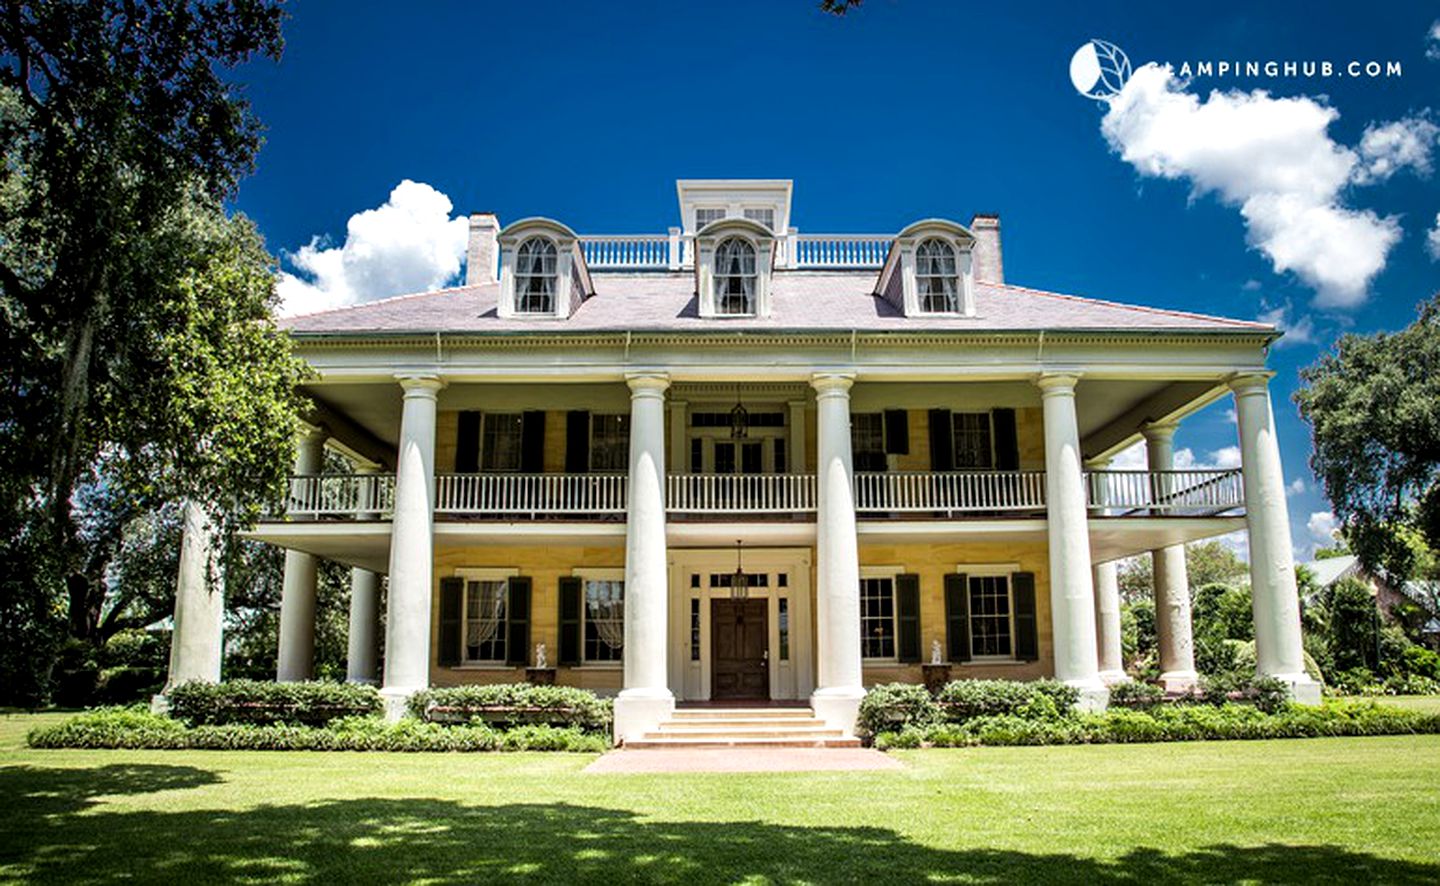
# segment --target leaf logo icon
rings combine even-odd
[[[1132,66],[1126,54],[1116,44],[1097,38],[1093,38],[1080,46],[1072,56],[1069,68],[1072,84],[1079,93],[1087,97],[1099,100],[1107,100],[1120,93],[1132,72]]]

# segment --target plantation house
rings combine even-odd
[[[1289,524],[1264,360],[1277,331],[1267,325],[1039,291],[1005,282],[998,216],[921,220],[894,234],[804,234],[792,226],[790,181],[679,181],[680,224],[659,235],[585,235],[546,217],[501,224],[493,214],[473,214],[464,286],[388,299],[284,321],[317,376],[304,387],[314,404],[286,501],[250,534],[287,549],[278,679],[299,681],[312,675],[317,557],[353,566],[349,678],[378,683],[392,710],[423,686],[547,679],[616,695],[616,738],[633,740],[652,731],[681,702],[807,701],[827,727],[849,733],[865,685],[923,679],[937,654],[951,678],[1058,678],[1081,689],[1084,704],[1104,705],[1107,684],[1123,679],[1115,560],[1153,551],[1161,667],[1172,688],[1195,680],[1183,543],[1248,530],[1259,672],[1287,681],[1301,700],[1318,700],[1318,688],[1304,673]],[[189,521],[172,677],[218,678],[217,603],[204,593],[202,521]],[[1178,421],[1218,399],[1233,396],[1244,467],[1236,470],[1173,470],[1172,440]],[[1143,439],[1149,470],[1110,470],[1109,459]],[[352,474],[321,473],[327,445],[358,465]],[[382,640],[379,576],[388,576]]]

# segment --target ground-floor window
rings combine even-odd
[[[1011,657],[1013,653],[1012,605],[1009,578],[1003,575],[973,575],[968,578],[971,654],[975,657]]]
[[[469,662],[504,662],[507,658],[507,632],[505,628],[507,613],[508,582],[504,580],[471,580],[466,583],[463,632],[464,642],[464,661]]]
[[[896,640],[894,579],[890,577],[868,577],[860,580],[861,637],[862,654],[864,658],[893,659],[896,654],[895,644]]]
[[[624,580],[586,578],[584,582],[584,640],[583,659],[588,662],[622,661],[623,656],[624,620]]]

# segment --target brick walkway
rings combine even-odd
[[[895,758],[871,749],[779,748],[761,749],[729,748],[673,749],[615,750],[604,755],[584,769],[588,773],[622,773],[763,772],[897,770],[904,766]]]

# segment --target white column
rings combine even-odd
[[[788,472],[794,474],[804,474],[807,470],[807,448],[806,403],[802,401],[789,401],[788,430]]]
[[[1124,670],[1120,604],[1116,561],[1102,562],[1092,567],[1096,618],[1097,661],[1100,678],[1107,686],[1130,681]],[[1105,470],[1111,464],[1109,459],[1089,461],[1086,466],[1088,470],[1097,471]],[[1095,501],[1093,511],[1099,515],[1106,514],[1104,501]]]
[[[851,437],[850,397],[853,375],[840,373],[816,374],[812,379],[817,401],[817,463],[818,501],[816,555],[817,571],[816,612],[817,627],[817,688],[811,699],[817,717],[849,734],[853,732],[859,705],[864,694],[860,640],[858,541],[853,493],[853,463]]]
[[[303,681],[313,678],[317,581],[317,558],[313,555],[295,550],[286,550],[279,622],[279,643],[277,659],[277,680],[281,682]],[[324,445],[327,435],[319,428],[307,432],[297,440],[294,473],[298,475],[319,475],[323,469]]]
[[[183,525],[168,675],[165,688],[151,703],[158,712],[167,708],[163,695],[176,685],[190,681],[219,682],[221,673],[224,603],[223,584],[215,541],[214,529],[203,509],[196,503],[187,501],[183,507]]]
[[[373,684],[378,682],[377,666],[378,650],[380,575],[372,571],[356,567],[351,570],[351,590],[348,629],[347,670],[347,682]]]
[[[1192,689],[1199,679],[1195,668],[1190,594],[1184,544],[1176,544],[1152,551],[1152,577],[1155,602],[1157,642],[1162,683],[1167,691],[1182,692]],[[1148,469],[1154,473],[1173,470],[1173,439],[1176,429],[1174,424],[1151,425],[1143,430],[1146,446]],[[1168,477],[1163,474],[1152,479],[1153,488],[1167,493],[1171,485]]]
[[[444,382],[433,376],[418,375],[400,378],[403,400],[392,524],[383,685],[381,691],[390,720],[404,716],[407,697],[429,685],[431,604],[433,561],[434,453],[437,399]]]
[[[1080,707],[1104,708],[1109,694],[1098,675],[1094,589],[1092,580],[1087,508],[1075,403],[1076,374],[1043,374],[1037,381],[1042,394],[1046,465],[1047,519],[1055,677],[1081,691]]]
[[[661,373],[638,373],[626,376],[631,392],[631,408],[624,603],[624,687],[615,701],[614,736],[617,742],[641,737],[674,712],[674,697],[667,685],[668,570],[666,544],[664,429],[665,394],[669,378]]]
[[[1321,687],[1305,673],[1299,607],[1282,466],[1268,389],[1268,372],[1237,376],[1230,384],[1235,396],[1238,431],[1240,438],[1246,507],[1258,675],[1279,678],[1290,685],[1293,697],[1302,703],[1319,704]]]

